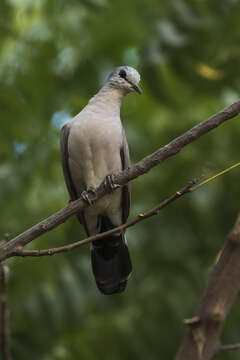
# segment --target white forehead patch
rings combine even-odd
[[[126,72],[126,76],[127,80],[128,80],[132,83],[137,85],[139,83],[140,79],[140,75],[133,67],[127,66],[120,66],[116,68],[115,68],[111,74],[109,75],[108,80],[114,79],[113,80],[116,82],[118,82],[119,77],[119,73],[122,69],[123,70]]]
[[[126,76],[128,80],[135,84],[138,84],[140,81],[140,75],[134,68],[127,66],[123,68],[126,72]]]

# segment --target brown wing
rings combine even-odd
[[[70,129],[70,128],[67,124],[62,127],[60,141],[61,156],[63,172],[68,191],[70,195],[70,199],[72,200],[76,200],[78,196],[75,188],[73,183],[69,167],[68,159],[69,155],[68,150],[68,141]]]
[[[61,156],[63,172],[68,191],[70,195],[70,199],[75,201],[78,197],[77,192],[74,185],[69,167],[68,156],[69,158],[68,145],[68,141],[70,130],[70,128],[68,124],[66,124],[62,127],[60,141]],[[81,224],[83,224],[86,229],[86,226],[84,216],[81,212],[77,214],[77,217]]]
[[[129,215],[130,209],[130,184],[128,183],[127,185],[123,186],[122,191],[122,199],[123,219],[123,223],[125,223],[126,222]],[[130,167],[130,158],[128,145],[126,137],[124,130],[123,131],[123,144],[121,150],[121,154],[122,168],[123,170],[129,167]]]

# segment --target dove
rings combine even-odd
[[[99,185],[105,180],[111,185],[113,181],[113,174],[122,171],[130,166],[130,159],[127,139],[120,118],[120,108],[124,96],[134,91],[141,94],[141,90],[139,86],[140,76],[136,70],[128,65],[115,68],[102,88],[90,100],[81,112],[63,126],[60,141],[63,171],[66,184],[72,202],[80,197],[89,202],[88,195],[89,191],[94,192]],[[93,241],[91,245],[91,257],[92,269],[98,289],[105,295],[120,293],[125,290],[128,279],[132,272],[132,266],[124,230],[120,231],[102,239]],[[106,195],[92,204],[77,215],[78,220],[83,226],[88,236],[96,235],[126,223],[130,209],[130,194],[129,183]]]

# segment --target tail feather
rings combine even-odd
[[[121,292],[125,290],[128,279],[132,271],[132,267],[129,253],[124,234],[115,234],[102,240],[94,241],[91,253],[92,267],[96,282],[99,289],[102,293],[107,295]],[[108,218],[102,216],[100,232],[107,231],[113,227]]]

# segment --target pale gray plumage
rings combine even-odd
[[[97,188],[107,175],[119,172],[130,165],[128,145],[120,118],[120,107],[123,96],[132,91],[142,92],[138,86],[141,77],[136,70],[127,66],[122,66],[115,69],[110,75],[107,82],[78,115],[63,126],[61,134],[61,143],[62,163],[65,180],[71,199],[74,200],[80,197],[83,191]],[[125,240],[124,233],[118,233],[112,236],[94,243],[92,249],[92,265],[97,284],[101,292],[108,294],[124,291],[131,269],[131,263]],[[129,186],[126,185],[101,199],[78,215],[78,219],[83,225],[88,235],[94,235],[125,223],[129,214],[130,201]]]

